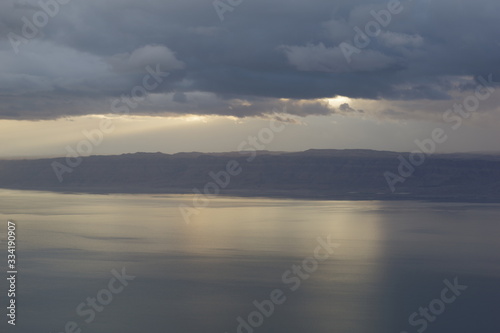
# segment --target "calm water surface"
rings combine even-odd
[[[5,231],[8,218],[16,221],[18,232],[18,316],[15,330],[9,324],[8,331],[28,333],[41,332],[54,333],[64,332],[67,322],[75,322],[82,332],[117,332],[229,333],[238,331],[238,316],[247,320],[256,308],[253,302],[268,300],[273,290],[280,289],[287,300],[275,306],[274,312],[257,327],[239,328],[239,332],[286,333],[335,333],[438,332],[500,332],[500,204],[467,204],[459,203],[315,201],[233,198],[216,197],[186,225],[179,210],[179,204],[190,204],[193,197],[170,195],[86,195],[0,190],[1,250],[0,269],[6,273]],[[319,237],[329,237],[339,246],[329,258],[319,263],[294,291],[281,277],[315,253]],[[95,312],[95,318],[77,313],[76,308],[108,287],[113,269],[118,270],[137,277]],[[409,316],[440,298],[446,278],[452,282],[456,279],[468,288],[442,309],[438,300],[433,303],[438,314],[416,324],[409,324]],[[8,285],[4,279],[0,284],[3,305]],[[2,333],[7,326],[4,309],[0,326]],[[88,304],[80,310],[92,309]]]

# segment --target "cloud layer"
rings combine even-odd
[[[216,114],[240,117],[265,115],[279,111],[301,116],[351,112],[357,108],[350,105],[332,106],[322,100],[336,96],[408,105],[419,104],[419,112],[433,114],[435,102],[426,107],[424,101],[454,100],[474,91],[476,77],[491,75],[500,82],[500,41],[498,37],[500,4],[497,0],[401,1],[396,14],[383,18],[390,1],[358,0],[245,1],[225,12],[221,21],[211,1],[191,0],[151,0],[140,2],[128,0],[88,1],[67,0],[17,1],[7,0],[0,2],[0,119],[48,119],[89,114],[111,114],[113,101],[132,94],[134,87],[143,87],[148,65],[169,73],[156,89],[147,91],[148,97],[129,110],[134,114]],[[346,59],[346,45],[356,47],[350,57]],[[498,112],[492,104],[486,112]],[[360,39],[359,31],[365,32],[365,40]],[[370,22],[379,22],[380,31]],[[409,107],[403,111],[412,113]]]

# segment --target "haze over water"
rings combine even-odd
[[[237,317],[245,318],[256,309],[253,302],[267,300],[274,289],[282,290],[286,299],[255,331],[265,333],[340,332],[357,333],[416,332],[421,326],[409,325],[408,316],[440,297],[446,279],[452,282],[455,278],[468,288],[425,328],[425,332],[496,332],[500,327],[500,262],[500,204],[467,204],[416,202],[312,201],[217,197],[186,225],[178,207],[191,202],[192,196],[170,195],[96,195],[0,190],[0,220],[16,220],[18,248],[18,315],[16,332],[63,332],[67,322],[74,321],[83,332],[184,332],[237,332]],[[109,285],[113,270],[122,271],[136,277],[88,323],[76,311],[77,306]],[[294,292],[282,278],[283,274],[313,255],[319,238],[329,237],[339,246]],[[6,291],[6,282],[2,279],[1,288]],[[0,266],[5,273],[5,259]],[[4,319],[0,326],[7,327]]]

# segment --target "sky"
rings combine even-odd
[[[441,130],[447,138],[435,144],[437,152],[499,151],[500,101],[500,2],[496,0],[382,1],[376,0],[146,0],[142,1],[120,0],[3,0],[0,4],[0,138],[0,157],[65,156],[73,149],[82,155],[145,152],[173,153],[187,151],[215,152],[234,151],[256,136],[259,148],[281,151],[299,151],[309,149],[370,149],[400,151],[420,150],[418,142],[432,141],[435,130]]]

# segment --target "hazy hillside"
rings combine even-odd
[[[259,152],[254,159],[249,161],[250,154],[232,153],[205,154],[199,153],[182,153],[171,155],[156,153],[141,153],[116,156],[93,156],[83,158],[79,165],[61,174],[63,182],[58,181],[53,165],[69,167],[65,159],[9,160],[0,161],[0,187],[5,188],[106,193],[112,192],[145,193],[193,193],[193,189],[199,189],[202,194],[207,183],[209,191],[215,191],[217,187],[221,194],[231,195],[272,196],[349,199],[394,199],[413,198],[441,200],[500,202],[500,157],[495,155],[469,154],[436,155],[428,157],[422,165],[414,167],[413,173],[402,182],[393,183],[396,191],[392,192],[384,175],[387,171],[399,177],[400,155],[408,159],[408,153],[381,152],[366,150],[311,150],[298,153]],[[228,162],[232,163],[233,176],[227,173]],[[209,175],[218,175],[218,182]]]

